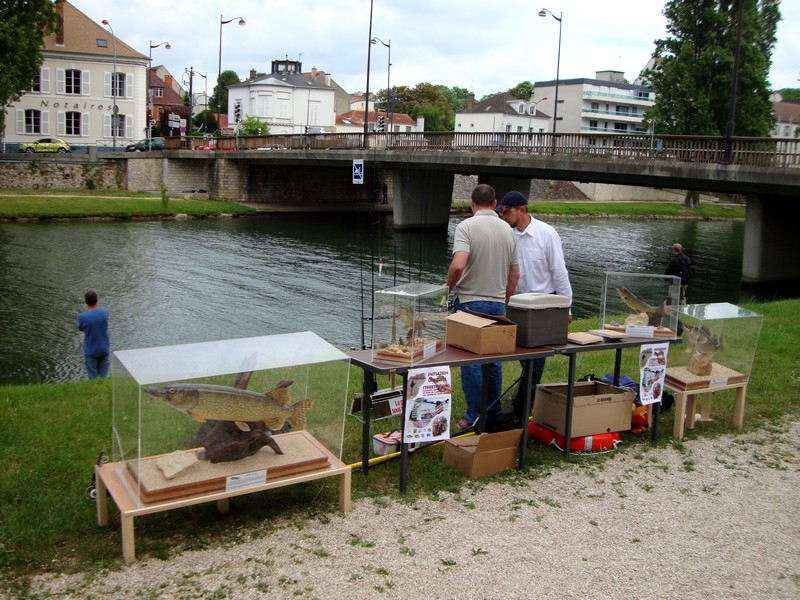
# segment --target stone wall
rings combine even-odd
[[[164,166],[165,160],[159,156],[159,157],[144,156],[137,153],[127,160],[127,190],[135,192],[151,192],[156,193],[160,192],[164,176]]]
[[[112,159],[92,159],[88,156],[51,157],[47,156],[26,155],[12,158],[0,157],[0,188],[23,189],[63,189],[67,190],[90,189],[127,189],[127,174],[124,160]]]

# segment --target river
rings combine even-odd
[[[394,232],[390,217],[309,214],[293,215],[279,214],[247,218],[194,220],[0,223],[0,384],[59,382],[83,378],[82,335],[74,326],[87,289],[95,289],[111,314],[110,331],[113,349],[127,349],[311,330],[343,350],[370,343],[370,328],[361,318],[370,313],[371,291],[410,281],[444,283],[455,225],[464,217],[452,217],[448,232]],[[598,315],[604,271],[663,273],[672,243],[680,240],[694,261],[695,276],[688,290],[688,302],[739,302],[744,225],[742,221],[547,218],[562,237],[575,295],[573,313],[578,318]]]

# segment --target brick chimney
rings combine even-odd
[[[164,79],[165,83],[165,87],[171,89],[173,88],[173,79],[172,75],[168,74],[166,74]]]
[[[469,92],[468,96],[467,109],[470,110],[474,109],[475,101],[475,96],[474,92]]]
[[[254,79],[255,79],[257,75],[257,71],[255,69],[251,68],[249,76],[249,79],[253,80]]]

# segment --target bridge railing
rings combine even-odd
[[[725,164],[726,137],[657,135],[645,133],[624,134],[604,133],[512,133],[412,132],[408,133],[371,133],[366,135],[359,133],[334,134],[330,133],[254,136],[222,137],[214,139],[210,149],[225,150],[346,150],[364,149],[403,152],[436,151],[527,154],[542,156],[601,158],[605,160],[661,161]],[[800,167],[800,140],[785,138],[758,138],[736,137],[731,140],[730,164],[764,167]],[[181,140],[167,139],[166,148],[185,148]]]

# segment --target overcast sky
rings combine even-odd
[[[477,98],[509,89],[522,81],[552,80],[556,76],[559,24],[553,17],[539,18],[538,11],[544,7],[563,17],[560,79],[592,77],[597,70],[620,70],[631,82],[644,67],[652,52],[654,39],[665,37],[664,0],[506,0],[498,3],[481,0],[374,0],[372,35],[391,44],[391,84],[413,86],[422,82],[462,87],[475,92]],[[272,59],[301,60],[305,72],[315,67],[331,74],[334,80],[349,92],[365,91],[371,0],[69,0],[96,23],[108,18],[116,36],[146,55],[151,44],[169,41],[172,49],[153,48],[153,65],[163,64],[179,80],[189,68],[207,74],[210,94],[218,73],[220,19],[245,18],[244,28],[235,21],[223,27],[222,70],[233,70],[244,79],[251,69],[269,73]],[[773,89],[800,86],[800,0],[784,0],[770,80]],[[370,91],[387,87],[387,49],[379,43],[372,46]],[[205,80],[195,76],[195,91],[204,89]]]

